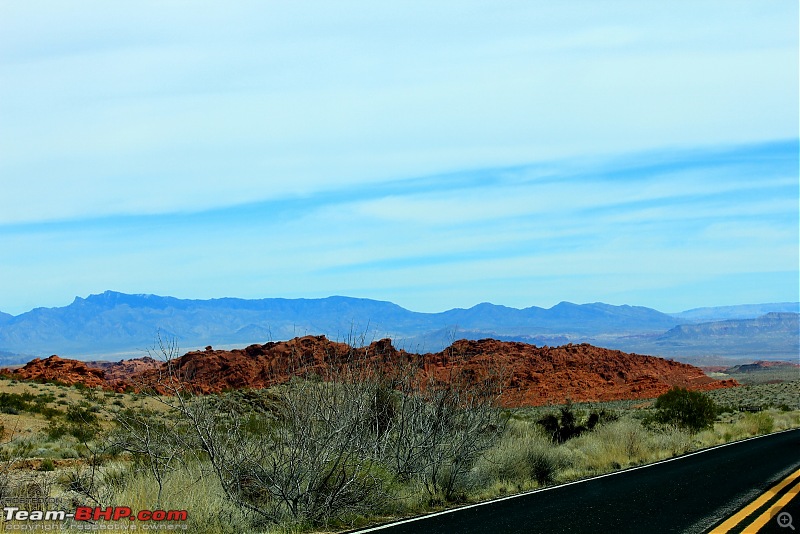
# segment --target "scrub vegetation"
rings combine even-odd
[[[498,383],[487,370],[484,380],[461,376],[426,376],[417,361],[389,374],[365,362],[355,350],[350,360],[333,367],[325,377],[295,369],[295,378],[285,384],[262,390],[238,390],[215,395],[194,395],[178,372],[169,373],[137,394],[4,380],[0,403],[2,427],[0,498],[56,497],[73,506],[129,506],[134,509],[187,510],[191,532],[282,532],[335,531],[515,493],[662,460],[708,446],[800,426],[800,381],[733,388],[705,394],[676,389],[655,400],[506,409],[496,405]],[[177,354],[175,346],[161,344],[161,356],[170,362]]]

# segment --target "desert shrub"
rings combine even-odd
[[[52,471],[55,469],[55,465],[52,459],[50,458],[46,458],[42,460],[42,461],[39,468],[40,471],[45,471],[47,472]]]
[[[48,437],[52,440],[57,440],[68,434],[69,434],[69,428],[66,424],[58,422],[51,421],[49,425],[46,427],[45,431]]]
[[[89,408],[76,405],[70,405],[64,415],[64,420],[60,421],[52,418],[45,430],[48,437],[53,440],[60,439],[66,435],[70,435],[74,437],[80,442],[85,443],[95,438],[100,431],[100,425],[96,414]],[[59,415],[62,412],[57,411]]]
[[[63,476],[64,479],[63,484],[65,489],[72,492],[84,495],[94,495],[96,490],[93,478],[90,471],[82,468],[79,468],[74,470],[66,472]]]
[[[38,412],[43,415],[46,419],[50,420],[56,417],[63,415],[64,412],[56,408],[52,408],[47,406],[43,406]]]
[[[554,443],[563,443],[571,439],[579,436],[585,432],[593,430],[599,423],[613,421],[617,416],[605,410],[595,411],[590,414],[582,424],[578,422],[581,414],[576,413],[571,402],[568,401],[560,410],[559,415],[549,414],[538,420],[537,422],[551,438]]]
[[[57,401],[55,397],[52,393],[47,393],[36,396],[26,392],[20,396],[24,404],[23,409],[31,413],[38,413],[42,415],[47,419],[51,419],[62,414],[62,411],[48,406],[48,403]]]
[[[0,412],[15,415],[19,414],[22,411],[26,411],[30,408],[29,401],[32,396],[30,394],[24,395],[13,393],[0,392]]]
[[[683,429],[675,428],[664,428],[656,432],[653,436],[656,451],[660,451],[660,457],[655,459],[662,459],[681,455],[689,452],[692,448],[692,443],[691,434]]]
[[[590,474],[618,469],[632,465],[636,465],[650,458],[653,453],[654,445],[652,441],[653,434],[647,431],[638,420],[631,418],[624,418],[608,424],[600,426],[593,432],[585,434],[569,442],[566,446],[573,450],[580,459],[578,463]]]
[[[79,454],[75,449],[71,447],[66,447],[68,448],[63,448],[59,449],[59,454],[60,458],[65,459],[70,459],[79,458]]]
[[[757,420],[757,430],[759,434],[767,434],[772,432],[774,427],[774,420],[770,414],[766,413],[760,413],[755,416]]]
[[[746,413],[738,425],[746,435],[754,435],[767,434],[773,431],[775,421],[769,413],[763,412],[756,413]]]
[[[96,414],[89,407],[80,405],[73,405],[75,404],[69,406],[64,417],[68,422],[77,423],[92,423],[96,422],[97,418]]]
[[[246,511],[231,505],[217,478],[206,476],[200,464],[189,464],[186,469],[170,471],[162,482],[164,489],[164,497],[159,501],[156,496],[159,483],[146,471],[129,471],[122,474],[102,478],[107,485],[108,505],[129,506],[136,510],[149,509],[188,509],[188,532],[200,534],[236,534],[244,532],[274,532],[263,528],[254,528],[253,516]],[[275,532],[293,532],[287,529]],[[121,484],[120,477],[125,480]]]
[[[567,451],[552,442],[551,438],[537,425],[523,421],[512,420],[498,443],[486,452],[475,467],[475,475],[480,485],[487,488],[499,484],[503,492],[508,491],[507,484],[515,486],[518,491],[554,483],[563,469],[569,467],[570,461]]]
[[[658,397],[654,405],[656,411],[653,417],[654,422],[669,425],[673,425],[694,432],[712,427],[717,415],[717,409],[713,400],[702,392],[692,391],[683,388],[675,387]]]

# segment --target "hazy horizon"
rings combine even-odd
[[[129,296],[140,297],[175,298],[182,300],[195,300],[200,301],[230,299],[241,300],[302,300],[303,296],[296,299],[287,299],[283,297],[265,297],[246,299],[240,297],[228,295],[222,295],[205,299],[197,299],[190,297],[179,298],[172,295],[147,293],[141,293],[133,294],[120,292],[113,290],[106,290],[102,292],[85,295],[77,295],[68,302],[45,308],[60,308],[67,307],[79,300],[85,300],[95,297],[101,297],[107,293],[117,293]],[[588,305],[597,304],[604,304],[615,306],[645,307],[634,303],[624,303],[616,304],[601,302],[583,302],[561,301],[544,306],[534,305],[517,307],[513,306],[508,306],[501,302],[495,302],[483,301],[459,309],[468,309],[487,304],[515,309],[521,309],[535,307],[546,309],[550,309],[562,304]],[[649,308],[667,314],[675,314],[712,309],[767,306],[772,305],[800,304],[800,301],[741,303],[735,305],[717,306],[708,306],[679,310],[662,310]],[[309,300],[322,300],[330,298],[361,299],[357,297],[353,297],[346,295],[329,295],[323,297],[305,298]],[[422,311],[400,306],[409,311],[423,313],[439,313],[449,311],[456,308],[445,308],[438,310]],[[387,302],[393,305],[397,303],[383,299],[365,299],[377,302]],[[41,306],[12,315],[16,316],[35,310]],[[8,313],[1,309],[0,312]]]
[[[797,2],[701,1],[677,5],[634,2],[452,2],[388,5],[348,0],[341,2],[260,3],[241,1],[192,9],[185,4],[81,2],[3,3],[0,15],[0,311],[17,315],[36,307],[66,306],[76,297],[112,290],[190,298],[317,298],[336,295],[390,301],[413,311],[438,311],[488,302],[514,307],[550,307],[561,301],[638,305],[672,313],[701,307],[800,301],[800,206]]]

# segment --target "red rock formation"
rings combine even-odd
[[[198,392],[209,393],[238,388],[261,388],[286,381],[294,374],[316,374],[323,378],[332,369],[355,358],[389,372],[410,363],[414,365],[421,377],[433,378],[439,381],[464,380],[475,382],[490,377],[497,378],[502,386],[501,403],[506,406],[523,406],[563,403],[567,398],[577,402],[653,398],[676,386],[705,390],[739,385],[734,380],[718,381],[707,376],[699,368],[678,362],[595,347],[587,344],[540,348],[532,345],[488,339],[477,341],[460,340],[440,353],[417,355],[395,349],[388,338],[356,350],[345,344],[333,342],[322,336],[308,336],[288,341],[249,346],[243,349],[192,351],[173,361],[175,371]],[[160,376],[164,376],[164,364],[151,359],[140,359],[139,363],[121,362],[109,365],[105,370],[89,369],[80,362],[88,377],[104,378],[106,387],[117,390],[144,384],[156,384]],[[24,376],[35,378],[32,368]],[[20,373],[39,360],[35,360],[19,371]]]
[[[177,359],[174,363],[175,372],[190,383],[196,391],[203,393],[212,393],[231,389],[248,388],[262,388],[287,381],[290,376],[298,374],[312,374],[323,375],[331,363],[344,361],[353,349],[346,344],[333,342],[322,336],[307,336],[284,342],[272,342],[262,345],[251,345],[243,349],[217,350],[208,347],[203,351],[192,351]],[[160,372],[163,377],[164,369],[144,371],[130,378],[134,381],[145,384],[156,384]],[[375,354],[375,349],[360,349]]]
[[[509,406],[524,406],[562,403],[568,399],[578,402],[654,398],[676,386],[702,390],[716,389],[738,385],[734,380],[720,381],[710,378],[697,367],[669,360],[595,347],[587,344],[537,348],[531,345],[486,339],[478,341],[457,341],[448,350],[456,354],[462,354],[468,361],[483,360],[482,364],[498,366],[508,378],[502,396],[502,404]]]
[[[107,386],[102,370],[88,367],[84,362],[68,359],[62,359],[55,354],[43,360],[36,358],[20,368],[12,370],[7,368],[0,371],[17,379],[26,380],[55,381],[68,384],[82,383],[88,387]]]
[[[119,391],[123,391],[127,388],[132,388],[131,380],[133,377],[151,370],[160,368],[163,362],[150,357],[144,357],[127,360],[121,360],[118,362],[87,362],[87,366],[94,368],[101,369],[104,373],[107,388]]]

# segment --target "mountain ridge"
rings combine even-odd
[[[67,307],[37,308],[16,316],[0,313],[0,352],[20,354],[27,358],[58,353],[66,357],[90,358],[118,354],[140,354],[152,345],[157,333],[176,338],[185,349],[207,346],[231,346],[286,339],[309,334],[325,335],[332,339],[357,344],[375,339],[392,338],[398,345],[419,351],[435,351],[460,338],[479,339],[488,337],[545,344],[587,342],[622,350],[639,350],[644,345],[647,354],[677,356],[671,349],[682,344],[659,338],[684,323],[680,318],[647,307],[599,303],[577,304],[563,301],[548,309],[535,306],[520,309],[484,302],[469,308],[457,308],[435,313],[414,312],[388,301],[338,296],[315,299],[287,299],[283,298],[243,299],[228,297],[212,299],[185,299],[147,294],[127,294],[114,291],[77,297]],[[786,303],[743,306],[754,310],[785,309]],[[793,346],[791,335],[777,344],[783,349]],[[732,314],[731,307],[725,307],[723,314]],[[16,363],[3,356],[3,363]],[[785,327],[780,335],[787,336]],[[769,340],[768,332],[762,338]]]
[[[704,307],[691,309],[676,313],[668,314],[674,317],[681,319],[696,321],[716,321],[728,319],[748,319],[774,312],[781,312],[800,313],[800,302],[778,302],[780,303],[758,304],[745,304],[733,306]]]

